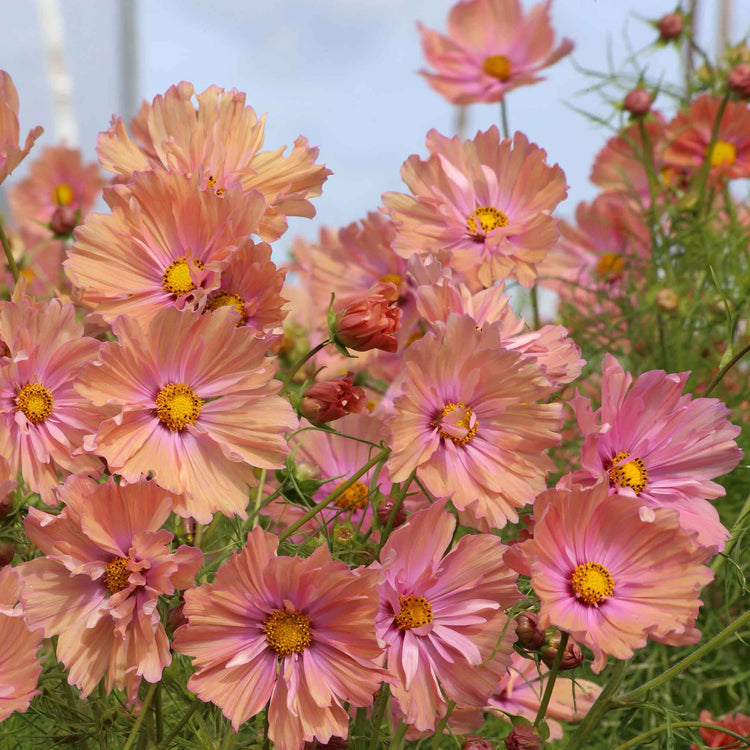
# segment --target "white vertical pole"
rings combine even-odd
[[[136,113],[139,105],[138,96],[138,67],[136,25],[137,5],[137,0],[119,0],[120,62],[120,109],[118,113],[127,123]]]

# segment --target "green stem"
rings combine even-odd
[[[184,727],[190,720],[200,704],[200,701],[196,699],[192,703],[175,726],[161,743],[162,747],[167,748],[179,734]]]
[[[163,713],[162,696],[160,683],[157,683],[157,688],[155,692],[154,701],[155,729],[156,739],[157,745],[163,740],[164,729],[163,722]]]
[[[658,676],[639,687],[621,696],[615,701],[618,706],[626,706],[640,699],[650,691],[665,683],[719,646],[747,623],[750,622],[750,609],[732,622],[719,633],[679,662]]]
[[[294,376],[304,365],[307,362],[326,346],[331,343],[331,339],[329,337],[314,347],[297,362],[287,374],[283,382],[279,395],[283,395],[287,390]]]
[[[382,549],[390,535],[394,525],[396,517],[403,503],[409,488],[416,475],[416,468],[409,476],[401,486],[398,496],[395,498],[394,503],[382,533],[378,552]]]
[[[712,570],[714,571],[715,577],[729,555],[738,540],[740,529],[744,522],[745,517],[750,511],[750,496],[749,494],[735,522],[732,527],[729,538],[721,555],[717,555],[711,566]]]
[[[534,329],[539,331],[540,325],[540,317],[538,297],[537,285],[535,284],[530,291]]]
[[[388,702],[387,697],[387,686],[382,683],[377,699],[377,704],[373,713],[371,722],[372,728],[372,735],[368,750],[377,750],[380,734],[382,721],[386,706]]]
[[[362,476],[374,466],[387,458],[391,451],[389,447],[384,447],[378,454],[348,479],[342,483],[325,498],[296,521],[279,534],[279,542],[283,541],[293,534],[319,512],[347,490],[351,486]]]
[[[503,136],[505,138],[509,138],[510,136],[505,98],[503,97],[500,101],[500,106],[501,120]]]
[[[9,268],[13,276],[15,282],[17,282],[19,277],[19,271],[11,250],[10,243],[5,233],[2,221],[0,221],[0,242],[1,242],[7,259]]]
[[[535,729],[539,730],[545,716],[552,694],[555,682],[560,670],[560,667],[569,638],[569,634],[561,630],[561,635],[560,642],[557,648],[551,669],[548,675],[543,696],[534,722]]]
[[[251,524],[250,529],[252,530],[256,525],[262,502],[262,497],[267,474],[267,470],[262,468],[260,475],[259,484],[254,503],[253,514],[251,517]]]
[[[149,688],[143,703],[139,714],[131,730],[123,750],[130,750],[134,743],[140,730],[142,724],[148,713],[148,710],[157,688],[158,683],[152,683]]]
[[[401,750],[403,747],[404,739],[409,726],[408,724],[401,722],[400,721],[393,735],[390,747],[394,750]]]
[[[697,187],[699,216],[704,216],[704,202],[710,169],[711,169],[711,158],[713,150],[718,138],[718,132],[722,118],[728,102],[730,95],[728,91],[723,98],[719,107],[716,118],[713,124],[710,141],[706,153],[705,160],[698,174],[698,180]]]
[[[630,748],[641,747],[644,740],[670,730],[679,728],[700,727],[720,731],[737,739],[742,740],[746,747],[750,747],[750,739],[720,725],[701,721],[681,721],[661,725],[650,730],[618,746],[613,750],[627,750]]]
[[[750,343],[748,343],[725,365],[719,371],[711,380],[704,391],[703,396],[709,396],[713,390],[721,381],[730,369],[740,361],[750,350]]]
[[[454,701],[449,701],[444,715],[440,720],[433,735],[431,746],[431,750],[439,750],[441,740],[451,714],[456,705]]]

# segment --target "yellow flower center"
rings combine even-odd
[[[450,402],[443,407],[437,419],[433,422],[433,426],[439,428],[440,437],[449,439],[457,446],[465,445],[477,434],[478,422],[471,408],[460,402]]]
[[[596,606],[605,599],[612,596],[614,591],[614,582],[608,570],[601,563],[587,562],[576,567],[571,576],[571,588],[578,599],[584,603],[592,606]]]
[[[646,488],[648,481],[648,472],[642,459],[638,458],[626,461],[630,455],[629,451],[624,451],[617,454],[612,461],[612,466],[609,471],[610,484],[620,487],[631,487],[637,495]]]
[[[476,236],[480,236],[489,232],[494,229],[508,225],[508,220],[505,214],[494,207],[482,206],[477,208],[471,213],[467,219],[467,226],[469,233]]]
[[[505,55],[493,55],[486,58],[483,63],[482,68],[486,74],[504,82],[511,78],[512,70],[511,62]]]
[[[123,590],[129,586],[128,580],[130,572],[127,568],[128,559],[121,557],[114,557],[107,566],[105,570],[103,581],[110,593],[115,594]]]
[[[232,294],[222,289],[212,294],[211,298],[206,302],[206,310],[213,311],[224,306],[233,306],[236,311],[240,314],[240,319],[236,324],[237,327],[243,326],[247,319],[245,308],[245,302],[243,298],[236,294]]]
[[[711,167],[732,166],[736,161],[736,145],[719,139],[715,144],[711,152],[710,161]]]
[[[188,424],[194,424],[198,417],[203,403],[202,399],[198,398],[190,387],[181,383],[169,383],[161,389],[155,400],[156,406],[156,413],[161,422],[173,431],[180,431]]]
[[[624,267],[624,261],[622,257],[614,253],[606,252],[600,256],[596,267],[598,275],[602,278],[615,279],[619,278],[622,274]]]
[[[418,627],[432,622],[433,616],[431,604],[422,596],[410,596],[399,596],[400,606],[400,610],[394,619],[399,630],[406,630]]]
[[[68,183],[58,183],[53,190],[53,201],[56,205],[63,206],[69,206],[73,201],[75,197],[73,188]]]
[[[164,271],[162,281],[164,290],[172,294],[179,296],[195,289],[196,287],[191,277],[190,267],[184,255],[182,258],[175,260],[168,265]],[[195,267],[200,270],[204,269],[204,264],[198,260],[193,261]]]
[[[281,657],[289,656],[293,653],[302,653],[311,643],[311,635],[310,618],[298,612],[287,612],[280,609],[271,613],[264,623],[263,627],[268,645]]]
[[[393,273],[387,273],[380,277],[380,281],[386,283],[393,283],[399,290],[403,283],[403,279],[400,275]]]
[[[350,510],[361,509],[367,505],[367,497],[369,492],[367,486],[361,482],[356,481],[340,494],[336,498],[335,503],[338,507]],[[344,483],[343,482],[336,486],[339,487]]]
[[[30,422],[38,424],[44,421],[52,413],[54,404],[54,399],[52,394],[49,389],[38,383],[29,383],[19,390],[16,396],[15,410],[23,413]]]

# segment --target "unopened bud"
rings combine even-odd
[[[351,372],[345,376],[331,380],[315,383],[306,389],[299,407],[301,414],[314,424],[323,424],[338,419],[351,413],[360,413],[366,402],[366,395],[363,387],[353,385]]]
[[[648,91],[642,88],[638,88],[629,92],[624,99],[623,106],[625,110],[635,117],[641,117],[649,112],[654,99],[654,96]]]
[[[750,99],[750,64],[744,63],[740,63],[735,65],[729,73],[727,79],[729,89],[743,99]]]
[[[396,352],[397,346],[396,332],[400,329],[402,310],[397,306],[398,290],[392,282],[378,282],[367,295],[351,303],[336,314],[331,322],[331,331],[337,344],[355,351],[364,351],[379,349],[392,353]]]
[[[582,663],[584,659],[583,654],[580,648],[573,638],[569,636],[559,668],[562,671],[574,669]],[[547,667],[551,669],[561,642],[561,635],[559,631],[554,631],[547,636],[545,643],[539,651],[542,660]]]
[[[0,567],[3,567],[11,562],[15,554],[15,550],[12,544],[4,541],[0,541]]]
[[[166,617],[167,624],[173,631],[182,625],[186,624],[188,621],[184,614],[184,603],[181,603],[168,610]]]
[[[676,292],[670,288],[662,288],[657,291],[656,296],[656,304],[662,309],[668,312],[672,312],[678,309],[680,299]]]
[[[322,743],[316,740],[304,742],[304,750],[348,750],[349,746],[348,739],[333,736],[327,743]]]
[[[468,739],[462,743],[461,750],[494,750],[494,746],[493,743],[485,739]]]
[[[525,612],[520,614],[516,618],[516,633],[518,637],[518,643],[525,648],[529,650],[537,650],[544,644],[545,640],[546,630],[538,628],[538,617],[536,613],[530,612]]]
[[[13,507],[13,499],[12,495],[5,498],[0,498],[0,522],[2,522],[10,513]]]
[[[541,750],[544,745],[544,740],[538,735],[533,727],[528,725],[516,725],[505,740],[505,745],[507,750]]]
[[[79,214],[77,209],[71,206],[57,206],[54,210],[49,225],[51,230],[55,235],[63,237],[70,235],[78,224]]]
[[[682,34],[684,27],[684,18],[682,14],[678,13],[671,13],[665,15],[658,21],[657,26],[662,40],[668,41],[676,39]]]
[[[380,502],[377,508],[377,513],[380,524],[384,527],[386,526],[393,510],[395,501],[389,497]],[[395,516],[392,527],[395,528],[403,524],[406,520],[407,515],[402,503],[398,509]]]

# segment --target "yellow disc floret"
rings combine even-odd
[[[470,234],[476,236],[480,236],[489,232],[494,229],[507,225],[508,221],[507,216],[501,211],[494,207],[480,206],[475,209],[467,218],[467,227]]]
[[[243,298],[236,294],[232,294],[222,289],[211,295],[206,304],[207,311],[213,311],[221,307],[228,306],[233,306],[236,311],[240,314],[240,319],[236,324],[237,327],[244,325],[247,319],[245,308],[245,302]]]
[[[597,606],[604,600],[612,596],[614,591],[614,582],[609,572],[603,565],[593,562],[587,562],[576,567],[571,576],[570,583],[575,596],[583,603],[593,606]]]
[[[191,276],[191,271],[186,258],[183,257],[173,261],[167,266],[163,273],[162,282],[163,289],[168,292],[178,296],[188,293],[196,288]],[[204,269],[204,264],[198,260],[193,260],[194,267],[200,270]]]
[[[311,623],[310,618],[300,612],[289,612],[281,610],[276,610],[265,620],[263,627],[266,637],[266,641],[272,650],[282,657],[288,656],[294,653],[301,653],[311,645]]]
[[[35,424],[39,424],[49,417],[53,410],[54,400],[52,393],[44,386],[35,382],[26,385],[21,388],[16,395],[15,404],[15,410],[23,413],[29,421]]]
[[[714,145],[711,152],[710,161],[711,167],[733,166],[736,161],[736,145],[719,139]]]
[[[75,195],[73,188],[68,183],[58,183],[53,190],[53,202],[59,206],[68,206],[73,202]]]
[[[624,261],[621,256],[610,252],[605,252],[600,256],[596,267],[599,277],[614,280],[621,276],[624,268]]]
[[[466,444],[478,433],[478,421],[471,408],[461,402],[450,402],[443,407],[436,420],[433,421],[433,426],[439,429],[440,437],[451,440],[456,446],[462,446]]]
[[[432,622],[433,616],[431,604],[422,596],[399,596],[400,610],[394,619],[399,630],[406,630],[418,627]]]
[[[116,557],[110,561],[105,570],[103,581],[110,593],[115,594],[127,588],[129,584],[128,580],[130,572],[127,568],[128,559],[123,557]]]
[[[648,481],[648,472],[644,462],[639,458],[628,460],[630,454],[627,450],[617,454],[612,461],[612,466],[609,471],[610,483],[615,486],[632,488],[636,494],[640,493],[646,488]]]
[[[335,503],[338,507],[350,510],[361,509],[367,505],[368,487],[361,482],[356,481],[340,494],[336,498]],[[336,486],[341,487],[343,482]]]
[[[204,401],[196,396],[190,387],[181,383],[169,383],[160,390],[155,400],[157,416],[166,427],[173,431],[180,431],[188,424],[194,424],[198,417]]]
[[[399,289],[403,283],[403,279],[400,275],[393,273],[387,273],[380,277],[380,281],[386,283],[393,283]]]
[[[498,54],[487,57],[483,63],[482,68],[485,73],[503,82],[505,82],[511,78],[512,72],[512,67],[511,62],[506,56]]]

